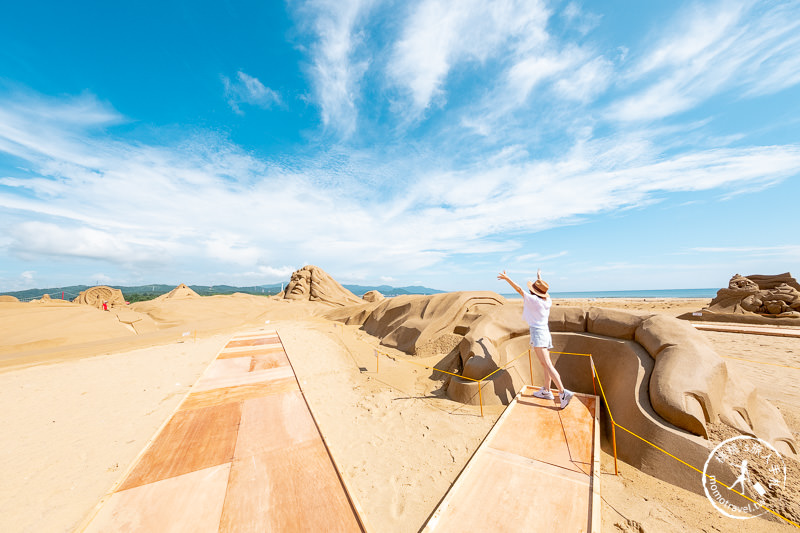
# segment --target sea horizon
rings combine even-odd
[[[575,291],[551,292],[551,296],[556,299],[627,298],[714,298],[719,290],[718,288],[701,288],[697,289],[669,289],[635,290],[595,291]],[[502,296],[511,297],[518,297],[517,293],[507,293]]]

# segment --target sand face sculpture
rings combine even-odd
[[[302,301],[309,301],[320,302],[336,306],[342,306],[363,303],[363,301],[342,286],[332,277],[321,268],[311,265],[307,265],[293,273],[289,283],[281,295],[283,299]]]
[[[742,276],[737,274],[732,277],[727,288],[720,289],[708,306],[699,313],[687,314],[679,318],[691,320],[711,320],[761,324],[800,325],[800,285],[788,272],[780,275],[758,275]]]
[[[107,309],[126,305],[126,301],[121,290],[112,288],[107,286],[95,286],[80,292],[78,296],[72,301],[74,303],[92,306],[102,310],[104,302]]]
[[[643,316],[612,309],[553,307],[549,321],[556,353],[592,354],[616,421],[659,446],[679,453],[692,464],[703,464],[709,453],[708,438],[719,423],[768,441],[782,453],[795,454],[799,448],[779,411],[757,393],[752,385],[731,371],[699,332],[686,322],[661,315]],[[441,369],[458,372],[467,377],[479,380],[528,350],[529,330],[521,315],[521,302],[508,301],[493,292],[465,292],[391,298],[379,303],[348,307],[328,313],[327,318],[361,325],[366,332],[381,339],[381,343],[412,355],[442,355]],[[480,384],[483,403],[508,404],[525,384],[542,385],[544,376],[534,358],[532,366],[525,355]],[[693,473],[674,468],[674,460],[627,434],[617,430],[619,457],[647,473],[684,486]],[[553,358],[566,387],[579,392],[594,393],[593,380],[588,357],[555,354]],[[433,372],[432,379],[442,379],[449,398],[463,403],[478,404],[478,383]]]

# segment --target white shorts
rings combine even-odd
[[[534,347],[540,347],[549,349],[553,349],[552,338],[548,327],[530,327],[530,344]]]

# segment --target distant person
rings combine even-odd
[[[102,305],[102,307],[104,311],[108,311],[108,302],[106,301],[104,301]]]
[[[533,282],[526,282],[530,293],[526,293],[503,272],[498,275],[498,279],[507,281],[523,298],[523,319],[528,323],[530,330],[530,342],[544,370],[546,382],[539,390],[532,393],[537,397],[547,399],[555,399],[549,386],[554,382],[558,389],[561,409],[565,408],[573,396],[573,392],[564,388],[559,374],[551,362],[549,350],[553,347],[548,321],[552,300],[548,293],[549,285],[541,277],[540,268],[537,272],[537,280]]]

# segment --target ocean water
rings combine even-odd
[[[552,298],[714,298],[719,290],[715,288],[710,288],[706,289],[678,289],[644,290],[612,291],[564,292],[552,292]]]
[[[583,299],[600,298],[708,298],[710,299],[716,296],[718,289],[714,288],[706,289],[673,289],[651,290],[604,291],[551,292],[551,296],[556,299],[561,298]],[[519,297],[517,293],[512,293],[502,295],[510,298]]]

